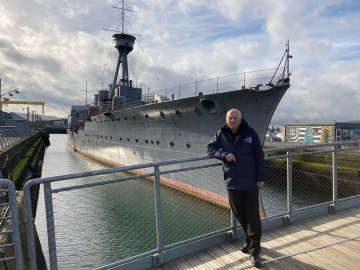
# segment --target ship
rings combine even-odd
[[[80,108],[74,105],[68,118],[67,136],[69,146],[80,153],[113,166],[125,166],[206,155],[206,147],[217,131],[224,125],[227,111],[234,108],[240,110],[243,117],[256,131],[263,143],[266,131],[275,110],[290,85],[289,61],[292,57],[289,53],[289,41],[286,42],[285,52],[278,66],[273,69],[238,74],[196,82],[158,91],[143,93],[142,89],[129,78],[127,55],[133,50],[136,39],[135,35],[125,33],[122,28],[122,32],[113,34],[115,47],[118,51],[119,55],[113,81],[108,86],[107,90],[100,90],[94,96],[94,103]],[[196,172],[183,175],[162,176],[160,180],[163,184],[182,191],[224,206],[229,206],[225,189],[219,189],[219,185],[223,185],[222,168],[218,166],[207,172],[209,177],[200,179]],[[215,160],[202,160],[192,165],[199,165],[216,162]],[[177,164],[170,168],[179,168],[185,165]],[[121,76],[118,75],[121,67]]]

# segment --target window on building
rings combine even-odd
[[[319,135],[319,128],[313,128],[312,130],[313,132],[314,137],[315,136]]]
[[[355,137],[355,130],[354,129],[350,129],[349,132],[349,137]]]
[[[306,128],[306,135],[309,136],[313,135],[313,130],[310,126],[309,128]]]
[[[343,129],[342,132],[342,136],[344,137],[348,137],[349,133],[349,130],[347,129]]]
[[[295,131],[295,135],[299,135],[300,133],[300,128],[296,128]]]
[[[294,135],[295,131],[294,130],[296,129],[292,128],[289,128],[288,131],[288,135]]]

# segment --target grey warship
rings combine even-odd
[[[116,69],[113,81],[106,90],[100,90],[94,97],[94,104],[79,108],[73,108],[68,118],[68,124],[67,133],[69,146],[83,154],[114,166],[123,166],[190,157],[206,155],[206,146],[216,132],[225,122],[226,112],[230,109],[235,108],[241,111],[244,118],[257,132],[260,138],[264,141],[266,131],[274,112],[282,97],[290,86],[289,59],[289,44],[287,40],[285,52],[277,68],[255,72],[249,72],[187,84],[146,94],[130,79],[128,71],[127,56],[133,49],[136,36],[122,32],[113,35],[115,46],[119,53]],[[200,181],[196,175],[189,175],[185,177],[176,176],[160,179],[164,184],[224,206],[228,206],[225,190],[219,190],[213,182],[223,182],[220,166],[216,177],[209,177]],[[216,161],[210,160],[198,161],[198,165]],[[177,168],[183,166],[179,163],[171,168]],[[117,79],[121,67],[121,79]]]

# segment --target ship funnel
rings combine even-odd
[[[122,33],[120,34],[114,34],[113,36],[115,44],[115,48],[119,51],[119,56],[118,60],[112,88],[111,95],[114,96],[114,89],[116,88],[117,82],[116,84],[120,65],[121,62],[122,64],[122,72],[121,85],[124,86],[129,86],[129,78],[128,69],[127,56],[133,49],[134,44],[136,39],[134,36],[127,34]]]

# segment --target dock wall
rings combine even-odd
[[[17,191],[17,205],[19,226],[22,250],[22,254],[24,269],[30,269],[28,255],[27,237],[25,219],[25,209],[23,192],[21,190],[26,182],[34,178],[41,177],[41,172],[42,166],[38,165],[43,163],[38,161],[44,158],[45,146],[49,145],[49,138],[47,133],[35,133],[12,145],[8,148],[0,152],[0,167],[4,178],[13,181]],[[38,269],[47,269],[45,260],[37,233],[35,225],[31,224],[34,228],[35,245],[38,267]],[[39,188],[35,185],[31,191],[32,203],[32,209],[35,217]],[[13,247],[0,249],[0,257],[6,258],[15,256]],[[15,261],[7,261],[0,263],[0,270],[7,270],[16,269]],[[0,235],[0,245],[13,243],[12,234]],[[7,231],[12,229],[10,224],[12,220],[4,220],[0,227],[0,231]],[[11,209],[7,211],[7,207],[2,207],[0,210],[1,217],[11,215]],[[0,200],[4,203],[8,199],[0,196]]]

